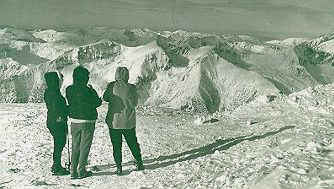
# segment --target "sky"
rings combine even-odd
[[[117,28],[130,27],[143,27],[155,30],[176,30],[181,29],[192,31],[219,33],[234,33],[264,35],[272,36],[274,38],[301,37],[316,36],[334,31],[334,0],[0,0],[0,25],[27,26],[41,26],[45,27],[52,26],[109,26]]]

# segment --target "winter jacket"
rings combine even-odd
[[[51,128],[57,127],[60,125],[64,126],[64,123],[66,127],[67,126],[68,106],[66,105],[66,101],[64,97],[61,94],[59,90],[51,90],[47,88],[44,93],[44,100],[46,104],[47,110],[47,127],[53,129]]]
[[[137,105],[138,101],[138,97],[135,85],[128,83],[128,72],[123,73],[117,68],[116,75],[116,81],[109,83],[106,90],[103,95],[103,99],[108,102],[109,102],[108,107],[108,111],[106,119],[108,126],[114,129],[130,129],[135,128],[136,124],[136,111],[135,109]]]
[[[71,118],[83,120],[96,120],[98,115],[96,108],[100,106],[102,104],[102,100],[99,97],[96,91],[91,87],[90,87],[83,85],[72,85],[66,88],[66,96],[69,106],[69,117]]]

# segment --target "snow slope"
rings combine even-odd
[[[249,103],[236,109],[232,112],[221,112],[205,118],[206,122],[199,124],[194,124],[195,115],[166,108],[138,107],[137,121],[137,134],[142,151],[146,170],[139,172],[134,171],[135,166],[128,148],[124,145],[123,154],[125,175],[120,177],[115,175],[116,168],[112,156],[112,149],[106,125],[103,120],[106,113],[106,104],[99,108],[99,118],[97,122],[88,168],[94,172],[93,176],[80,180],[70,180],[69,176],[50,176],[52,139],[45,126],[46,116],[45,104],[1,104],[0,109],[1,115],[5,115],[9,120],[1,119],[3,125],[0,140],[0,187],[9,188],[155,188],[191,188],[276,189],[333,188],[334,162],[333,128],[334,122],[334,84],[310,88],[288,96],[282,95],[269,102],[267,96],[259,97]],[[67,161],[66,147],[63,153],[63,164]]]

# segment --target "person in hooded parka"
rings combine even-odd
[[[122,146],[122,136],[124,136],[132,154],[136,160],[137,170],[143,170],[144,167],[142,159],[141,152],[136,135],[136,108],[138,101],[138,96],[135,85],[128,83],[129,77],[129,70],[125,67],[117,67],[115,75],[115,81],[109,83],[103,95],[103,99],[108,103],[108,110],[106,118],[106,122],[108,126],[111,140],[113,148],[113,152],[114,160],[117,166],[116,174],[121,175],[122,173],[122,154],[121,150]]]
[[[92,172],[86,170],[86,166],[88,162],[88,159],[93,139],[95,128],[96,121],[98,117],[97,107],[101,106],[102,102],[96,91],[92,86],[88,84],[89,80],[89,71],[85,67],[79,66],[74,69],[73,74],[73,84],[66,88],[66,98],[68,102],[69,106],[69,116],[71,123],[72,147],[72,152],[71,157],[72,161],[71,166],[71,179],[79,179],[87,177],[92,176]]]
[[[57,72],[48,72],[44,74],[47,87],[44,93],[44,100],[46,104],[47,110],[47,127],[49,131],[53,138],[53,144],[54,142],[53,151],[53,164],[51,168],[52,175],[66,175],[70,172],[63,167],[62,168],[61,162],[61,158],[63,149],[66,143],[66,139],[68,132],[67,118],[68,114],[68,107],[65,99],[62,95],[60,91],[60,80],[58,76]]]

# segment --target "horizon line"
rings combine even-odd
[[[317,34],[304,32],[279,32],[259,31],[252,30],[248,31],[234,30],[219,31],[209,30],[192,30],[181,28],[182,27],[173,29],[169,27],[159,28],[161,29],[155,29],[151,27],[134,26],[130,25],[126,26],[121,26],[101,25],[95,24],[97,25],[81,25],[83,24],[75,25],[65,25],[67,24],[59,25],[22,25],[4,24],[0,24],[0,29],[7,28],[12,27],[10,28],[20,29],[28,31],[41,29],[42,30],[53,29],[57,31],[57,29],[66,30],[84,29],[101,28],[120,30],[129,30],[140,29],[145,30],[145,29],[156,32],[171,32],[173,33],[179,31],[183,31],[191,33],[209,34],[216,35],[246,35],[258,38],[269,40],[282,40],[292,38],[317,38],[327,34],[333,33],[334,31],[330,32],[322,32]]]

